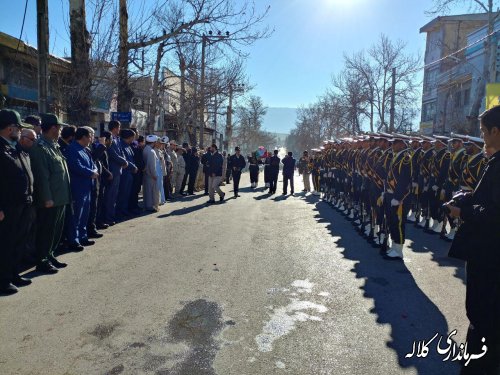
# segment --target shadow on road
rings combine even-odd
[[[207,207],[207,203],[205,202],[200,204],[189,207],[185,207],[181,209],[174,210],[171,212],[157,216],[157,218],[166,218],[172,216],[180,216],[188,214]]]
[[[403,262],[390,262],[383,259],[379,254],[379,250],[368,245],[364,239],[356,234],[350,222],[324,202],[317,202],[316,207],[317,213],[316,218],[319,222],[328,224],[327,228],[333,236],[338,237],[336,243],[346,258],[357,262],[351,271],[355,274],[356,278],[366,280],[362,288],[365,297],[373,300],[374,307],[370,312],[377,315],[377,322],[381,324],[390,324],[392,340],[385,344],[396,352],[399,364],[403,368],[415,368],[421,375],[436,374],[458,374],[460,366],[453,362],[443,362],[444,357],[438,355],[436,349],[437,339],[429,347],[429,355],[425,358],[405,358],[406,354],[412,353],[414,341],[429,340],[437,333],[446,339],[448,333],[456,327],[449,328],[445,318],[437,307],[418,286],[412,275]],[[312,202],[317,201],[317,197],[306,197],[306,201]]]

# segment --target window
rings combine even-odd
[[[461,106],[461,92],[459,91],[454,93],[454,107],[457,108]]]
[[[436,113],[436,103],[434,100],[433,102],[425,103],[422,108],[422,122],[434,121]]]
[[[469,105],[470,99],[470,88],[464,90],[463,99],[463,104],[464,106]]]

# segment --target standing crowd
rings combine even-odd
[[[407,222],[411,222],[418,228],[452,243],[448,256],[466,261],[466,312],[470,323],[467,335],[467,345],[465,351],[471,354],[487,354],[463,366],[461,374],[500,374],[500,129],[500,105],[487,111],[480,116],[480,128],[483,138],[454,134],[448,137],[441,135],[427,136],[378,133],[325,142],[321,148],[313,150],[314,154],[311,158],[305,153],[299,164],[305,179],[312,176],[315,191],[323,191],[323,200],[342,213],[368,242],[379,249],[384,259],[394,261],[402,261],[404,256]],[[304,181],[307,190],[309,181]]]

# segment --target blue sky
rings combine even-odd
[[[343,64],[343,53],[349,54],[368,48],[376,42],[382,32],[394,40],[400,39],[408,43],[408,52],[423,54],[425,47],[425,35],[419,33],[419,28],[431,20],[423,13],[432,7],[432,0],[255,0],[257,8],[262,9],[271,6],[267,23],[276,30],[271,38],[258,41],[248,49],[250,57],[247,63],[247,69],[251,82],[256,85],[254,94],[262,97],[265,104],[271,107],[295,107],[313,102],[326,90],[330,83],[332,74],[341,71]],[[51,53],[62,55],[69,50],[69,34],[66,28],[68,21],[68,0],[49,0],[50,36]],[[3,17],[0,30],[15,36],[19,35],[24,7],[24,0],[0,0],[2,10],[9,9],[9,17]],[[36,0],[29,0],[28,10],[23,39],[36,47]],[[461,13],[459,8],[456,13]]]

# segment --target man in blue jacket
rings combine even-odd
[[[123,169],[128,167],[128,163],[120,144],[119,133],[120,135],[121,126],[120,121],[109,121],[108,129],[112,134],[112,139],[107,151],[109,160],[109,170],[113,176],[112,180],[106,191],[105,202],[106,200],[106,212],[105,219],[108,224],[112,225],[116,222],[115,214],[117,198],[120,184],[120,179]]]
[[[210,158],[209,171],[209,199],[208,204],[215,203],[215,192],[216,190],[222,202],[225,195],[220,188],[220,184],[222,179],[223,163],[223,159],[222,155],[218,151],[216,144],[212,144],[211,148],[213,153]]]
[[[65,154],[70,176],[70,182],[72,197],[72,215],[69,221],[67,236],[69,247],[81,245],[86,246],[93,245],[95,242],[88,239],[87,226],[89,216],[91,200],[91,192],[96,180],[99,176],[97,167],[87,149],[95,136],[91,127],[81,127],[76,130],[74,141],[67,147]]]

